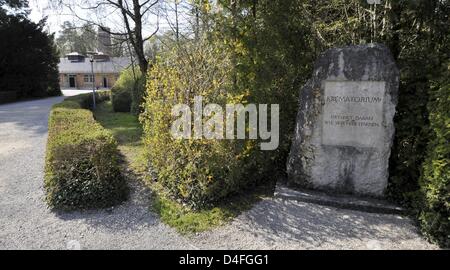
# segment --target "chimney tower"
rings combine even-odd
[[[100,27],[99,26],[98,33],[98,43],[97,48],[98,52],[101,52],[107,55],[111,55],[112,47],[111,35],[110,34],[108,31],[110,31],[110,29],[105,27],[104,30]]]

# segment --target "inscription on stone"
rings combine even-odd
[[[382,126],[383,120],[383,107],[386,90],[386,82],[376,81],[325,81],[325,95],[324,95],[322,145],[339,146],[347,146],[367,148],[378,148],[383,134],[383,130]]]

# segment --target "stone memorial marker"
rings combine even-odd
[[[323,54],[316,63],[313,76],[301,91],[300,104],[295,135],[288,163],[289,182],[304,187],[340,193],[347,193],[380,197],[384,195],[388,181],[388,168],[395,129],[393,121],[398,97],[399,71],[388,48],[380,44],[372,44],[330,49]]]

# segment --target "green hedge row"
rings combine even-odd
[[[275,104],[282,101],[280,107],[286,108],[289,101],[296,99],[286,97],[294,92],[284,91],[284,98],[275,99],[268,88],[262,90],[258,88],[234,87],[232,72],[232,55],[223,42],[208,43],[206,39],[195,42],[184,43],[182,50],[166,51],[153,65],[149,73],[143,112],[140,119],[143,124],[146,162],[152,174],[171,197],[197,210],[214,204],[246,189],[274,177],[279,156],[285,156],[281,146],[279,151],[261,151],[262,140],[216,140],[176,139],[172,136],[172,124],[180,118],[173,115],[172,109],[179,104],[185,104],[194,109],[194,98],[202,95],[204,104],[217,104],[224,108],[228,104]],[[286,123],[285,118],[281,115],[281,122]],[[248,120],[245,128],[249,130]]]
[[[18,95],[16,91],[12,91],[4,92],[0,91],[0,104],[12,102],[16,101]]]
[[[127,198],[128,189],[119,167],[119,154],[116,142],[111,133],[94,120],[93,113],[88,109],[92,104],[92,94],[70,97],[63,102],[54,106],[49,119],[49,135],[47,147],[45,185],[47,203],[51,208],[61,210],[79,210],[109,207],[119,203]],[[97,93],[97,102],[101,102],[109,99],[109,93]]]

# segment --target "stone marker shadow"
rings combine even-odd
[[[137,229],[147,226],[153,226],[160,223],[159,217],[150,209],[151,205],[152,191],[142,183],[135,179],[128,181],[131,189],[130,198],[120,205],[106,209],[81,211],[68,213],[59,211],[55,211],[54,213],[60,220],[69,221],[77,220],[82,221],[92,228],[115,232],[120,231],[125,231]]]

